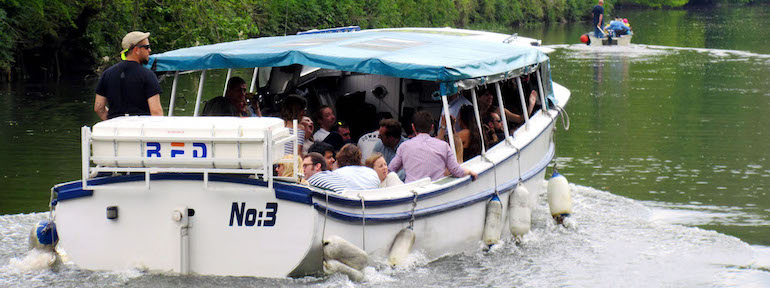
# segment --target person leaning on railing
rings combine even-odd
[[[437,180],[444,176],[445,169],[448,169],[451,174],[456,177],[462,177],[468,175],[474,180],[477,178],[477,173],[459,165],[448,143],[430,136],[429,134],[433,129],[433,119],[430,113],[426,111],[418,111],[415,115],[411,126],[418,135],[400,145],[396,154],[389,166],[390,171],[398,171],[403,168],[406,173],[406,183],[412,182],[423,178],[428,177],[433,181]]]

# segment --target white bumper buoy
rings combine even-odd
[[[54,251],[55,247],[58,242],[58,235],[55,223],[47,220],[42,220],[36,224],[36,226],[31,229],[29,239],[29,249],[38,249]]]
[[[338,236],[332,236],[323,241],[323,246],[324,258],[330,260],[336,260],[344,264],[357,270],[361,270],[367,266],[368,262],[368,255],[362,249]]]
[[[414,231],[410,228],[404,228],[397,234],[390,248],[388,260],[391,266],[397,266],[403,263],[404,259],[408,256],[411,250],[416,238]]]
[[[330,275],[336,273],[340,273],[347,276],[352,281],[356,282],[360,282],[364,281],[365,277],[364,273],[349,266],[339,261],[332,259],[326,259],[323,263],[323,269],[325,274]]]
[[[502,226],[502,204],[498,196],[496,194],[488,203],[487,205],[485,221],[482,239],[487,246],[495,245],[495,244],[499,243]]]
[[[509,212],[509,226],[512,236],[521,237],[529,232],[531,228],[531,209],[528,204],[530,196],[529,192],[524,185],[520,184],[519,183],[512,193],[509,198],[508,210]]]
[[[548,181],[547,190],[547,196],[551,214],[558,224],[563,224],[565,218],[569,216],[572,212],[572,202],[569,185],[567,179],[562,175],[555,171],[552,176]]]

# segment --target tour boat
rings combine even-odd
[[[552,81],[549,57],[535,47],[473,38],[489,32],[440,28],[443,32],[404,28],[267,37],[185,48],[150,56],[147,68],[174,75],[168,116],[122,116],[82,128],[82,179],[53,186],[50,218],[46,227],[55,228],[59,241],[55,249],[80,268],[95,270],[137,269],[157,273],[275,277],[314,275],[335,270],[334,263],[359,271],[363,267],[344,257],[361,250],[365,255],[364,266],[387,262],[397,266],[406,253],[420,252],[430,259],[497,243],[496,238],[511,239],[514,213],[529,217],[545,191],[545,173],[555,154],[554,135],[558,118],[570,96],[570,90]],[[526,103],[521,81],[525,75],[537,92],[540,107],[513,133],[503,117],[505,139],[460,165],[478,173],[478,179],[446,177],[433,181],[427,178],[394,187],[369,190],[335,192],[300,184],[297,177],[274,177],[272,166],[283,158],[284,145],[298,140],[282,120],[274,117],[199,117],[207,71],[217,69],[238,69],[253,69],[250,90],[259,92],[270,106],[286,94],[302,92],[312,109],[324,104],[336,107],[339,118],[344,114],[352,130],[376,127],[376,114],[388,113],[399,119],[421,108],[431,112],[438,121],[441,110],[448,111],[447,95],[467,90],[476,108],[476,89],[484,87],[496,92],[496,101],[511,110]],[[179,73],[201,73],[193,116],[173,116]],[[517,202],[513,204],[513,190],[532,191]],[[504,207],[500,213],[488,213],[490,203]],[[506,40],[510,35],[496,34]]]

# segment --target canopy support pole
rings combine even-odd
[[[456,151],[454,140],[454,131],[453,133],[454,128],[452,125],[450,116],[449,112],[449,108],[448,101],[446,95],[442,95],[441,98],[444,112],[445,124],[447,128],[448,137],[449,143],[451,147],[453,155],[457,158]]]
[[[178,79],[179,75],[179,71],[174,72],[174,78],[172,84],[172,88],[171,93],[170,102],[168,110],[168,116],[173,116],[173,113],[175,105],[175,100],[176,96]]]
[[[232,75],[232,68],[229,68],[227,74],[225,81],[223,93],[222,94],[223,96],[226,95],[228,82]]]
[[[503,126],[503,130],[506,141],[509,138],[510,134],[508,129],[507,118],[505,113],[505,109],[503,105],[503,101],[501,93],[501,90],[499,82],[495,82],[494,84],[495,86],[496,94],[499,106],[499,115],[501,119]]]
[[[525,121],[524,126],[526,131],[527,129],[528,131],[529,123],[529,118],[527,106],[524,95],[520,77],[516,77],[517,85],[520,97],[520,101],[522,106],[522,114],[524,115]]]
[[[536,74],[537,74],[538,85],[539,87],[539,91],[541,103],[541,111],[545,114],[549,115],[550,118],[550,114],[548,111],[548,107],[545,96],[542,82],[541,73],[541,69],[538,69]]]
[[[471,89],[472,101],[475,116],[477,125],[479,132],[481,143],[481,147],[482,151],[480,155],[485,156],[486,152],[484,137],[485,135],[483,131],[478,107],[477,98],[476,88],[475,87]]]
[[[254,70],[253,75],[251,80],[249,92],[252,93],[254,93],[256,86],[257,79],[258,75],[258,67],[255,67]]]
[[[194,111],[194,117],[198,117],[199,115],[199,110],[202,96],[203,92],[203,87],[205,79],[206,71],[208,70],[202,70],[201,76],[198,87]]]

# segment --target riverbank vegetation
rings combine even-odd
[[[129,31],[138,30],[152,32],[151,40],[154,53],[185,47],[256,37],[290,34],[309,29],[356,25],[365,28],[377,28],[410,26],[439,27],[476,27],[488,25],[507,27],[530,23],[578,21],[589,19],[596,0],[233,0],[229,1],[199,0],[0,0],[0,80],[23,80],[41,81],[69,75],[91,75],[118,60],[121,39]],[[605,0],[605,9],[609,13],[617,2],[652,7],[676,7],[692,2],[715,2],[728,0]],[[736,0],[740,2],[752,2],[755,0]]]

